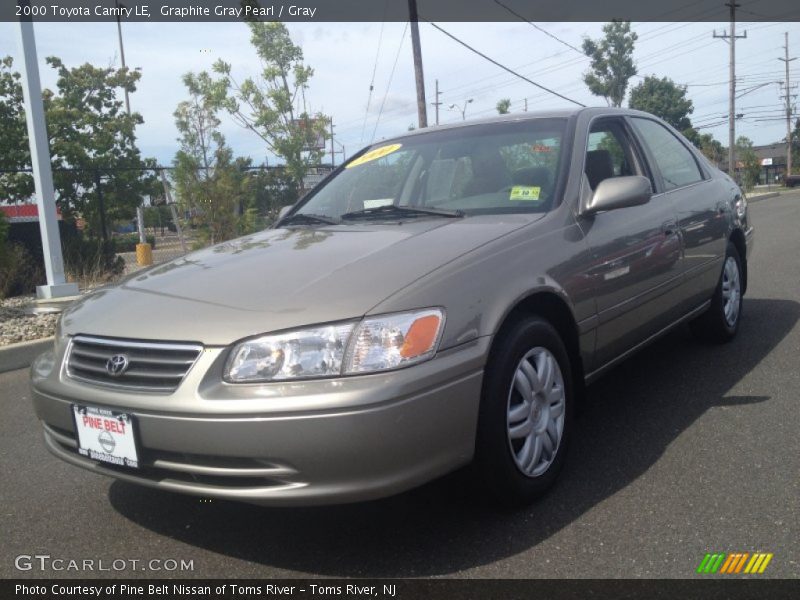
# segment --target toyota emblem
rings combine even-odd
[[[120,354],[110,357],[106,363],[106,369],[109,375],[114,377],[118,377],[125,373],[128,368],[129,364],[127,356]]]

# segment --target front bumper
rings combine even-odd
[[[46,448],[69,463],[118,479],[177,492],[270,505],[306,505],[351,502],[387,496],[415,487],[468,463],[473,455],[483,368],[490,339],[480,338],[411,368],[379,374],[324,380],[254,385],[217,384],[216,369],[221,362],[221,351],[207,351],[174,394],[165,395],[115,391],[69,379],[51,352],[40,356],[31,367],[33,405],[43,423]],[[96,406],[132,414],[137,425],[141,469],[130,469],[92,460],[78,454],[71,404]]]

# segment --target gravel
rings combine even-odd
[[[38,314],[30,314],[28,311],[35,307],[35,296],[21,296],[0,300],[0,347],[19,342],[27,341],[53,336],[56,323],[59,315],[50,313]]]

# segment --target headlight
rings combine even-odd
[[[735,204],[735,208],[736,214],[739,220],[741,220],[745,217],[747,210],[747,202],[743,195],[737,200]]]
[[[324,326],[256,338],[241,343],[235,347],[228,360],[225,371],[227,380],[233,382],[244,382],[282,380],[309,377],[322,377],[340,374],[347,341],[356,323],[347,323]]]
[[[236,345],[228,358],[225,368],[225,380],[232,383],[276,381],[337,376],[344,374],[359,374],[403,367],[429,359],[435,354],[444,327],[444,313],[440,308],[364,318],[360,323],[351,322],[326,325],[250,339]]]

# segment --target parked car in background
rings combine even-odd
[[[787,187],[791,187],[800,186],[800,175],[793,174],[791,175],[786,175],[784,179],[784,185]]]
[[[739,326],[753,231],[741,191],[673,129],[649,114],[629,110],[595,108],[516,115],[423,130],[370,146],[341,167],[293,207],[270,230],[209,248],[135,274],[120,284],[88,294],[62,314],[54,347],[31,365],[33,401],[49,451],[71,464],[127,481],[173,491],[272,505],[322,504],[363,500],[401,492],[471,463],[482,486],[506,502],[528,502],[545,492],[562,468],[582,387],[671,328],[688,321],[702,337],[722,342],[733,339]]]

